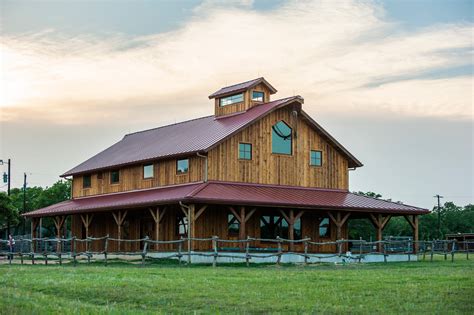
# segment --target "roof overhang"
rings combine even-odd
[[[311,188],[275,185],[253,184],[233,182],[210,181],[205,183],[200,182],[127,192],[93,196],[78,198],[66,201],[24,214],[25,217],[39,217],[76,214],[107,211],[119,209],[138,209],[165,204],[176,204],[180,202],[191,203],[198,203],[286,208],[314,210],[362,212],[367,213],[382,213],[394,215],[414,215],[430,213],[425,209],[368,197],[352,193],[346,190]]]
[[[271,94],[275,94],[277,91],[269,82],[262,77],[254,80],[248,81],[249,84],[241,83],[230,86],[224,87],[210,95],[209,94],[209,99],[218,98],[219,98],[235,94],[246,91],[247,90],[254,87],[259,84],[263,84],[269,89],[270,93]]]

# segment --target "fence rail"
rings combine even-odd
[[[435,255],[443,255],[446,261],[449,254],[453,262],[456,253],[465,253],[468,260],[470,252],[474,251],[474,242],[451,240],[439,240],[425,241],[399,240],[368,241],[362,240],[341,240],[325,242],[316,242],[308,238],[297,240],[291,240],[282,238],[266,239],[248,237],[242,240],[235,240],[221,239],[216,236],[205,238],[183,238],[176,240],[152,240],[147,237],[140,239],[121,239],[106,236],[102,237],[89,237],[85,239],[72,238],[20,238],[15,240],[15,244],[10,244],[9,240],[0,240],[0,256],[7,257],[9,265],[17,256],[23,265],[25,258],[29,258],[34,265],[36,259],[42,257],[46,265],[51,256],[62,264],[64,260],[72,261],[76,266],[79,258],[85,258],[89,264],[92,258],[102,258],[106,266],[111,255],[120,258],[120,256],[140,256],[142,266],[147,260],[160,259],[177,259],[180,265],[186,257],[189,265],[192,261],[192,257],[212,257],[212,265],[216,266],[219,258],[232,258],[244,262],[249,266],[252,261],[275,257],[276,263],[280,264],[284,255],[294,255],[302,257],[304,264],[308,264],[310,259],[327,259],[336,257],[350,261],[361,262],[366,255],[383,255],[385,263],[390,255],[399,254],[408,255],[408,261],[413,254],[425,260],[428,254],[432,262]],[[310,246],[326,246],[328,245],[335,246],[337,250],[333,253],[325,254],[310,250]],[[210,246],[207,251],[195,251],[188,245],[195,242],[209,242]],[[120,251],[122,243],[132,243],[141,244],[141,249],[133,251]],[[174,250],[159,251],[151,249],[155,246],[171,244],[177,246]],[[258,242],[274,243],[278,247],[252,247],[252,242]],[[303,250],[297,251],[284,249],[284,245],[293,245],[296,244],[302,245]],[[229,249],[218,245],[225,245],[230,243],[241,244],[241,247]],[[112,241],[118,243],[118,251],[111,251],[109,246]],[[92,250],[92,242],[103,244],[100,250]],[[154,257],[153,253],[162,253],[159,258]]]

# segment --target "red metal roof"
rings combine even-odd
[[[27,213],[25,216],[30,217],[52,216],[56,215],[103,211],[116,209],[137,208],[161,204],[177,203],[180,201],[188,203],[205,203],[277,207],[288,207],[306,209],[341,210],[398,214],[426,214],[429,210],[351,193],[345,190],[339,190],[285,186],[210,181],[205,183],[195,183],[144,190],[95,196],[78,198]]]
[[[269,89],[272,95],[273,94],[277,92],[277,91],[271,84],[262,77],[248,81],[224,87],[210,95],[209,98],[210,99],[223,96],[241,92],[248,90],[248,89],[261,83],[265,84]]]
[[[299,96],[293,96],[252,107],[246,111],[221,117],[209,116],[143,131],[127,134],[123,139],[70,170],[64,173],[62,177],[117,167],[164,158],[188,155],[198,152],[207,152],[226,139],[266,115],[279,108],[296,103],[302,103],[303,99]],[[307,118],[309,123],[339,149],[349,160],[349,167],[359,167],[363,164],[332,137],[319,125],[301,110],[303,117]]]
[[[62,177],[107,168],[116,167],[159,158],[190,154],[198,152],[205,152],[238,131],[272,111],[283,106],[296,102],[303,102],[301,97],[295,96],[274,101],[253,107],[246,111],[238,114],[221,117],[209,116],[143,131],[127,134],[122,140],[63,174]]]

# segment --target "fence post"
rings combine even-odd
[[[282,253],[282,246],[281,241],[279,236],[277,236],[278,248],[277,265],[280,265]]]
[[[89,236],[87,236],[86,239],[86,252],[88,264],[90,264],[90,260],[91,256],[89,249],[90,249],[90,243],[89,245],[90,241],[91,241]]]
[[[30,247],[31,245],[31,255],[32,265],[36,264],[35,263],[35,248],[37,247],[35,247],[33,242],[35,242],[34,237],[33,239],[33,235],[31,241]]]
[[[359,263],[361,263],[362,255],[362,237],[360,237],[359,242]]]
[[[423,241],[423,261],[425,261],[426,257],[426,243],[427,242]]]
[[[145,264],[145,260],[147,252],[148,242],[148,236],[146,236],[144,242],[144,247],[142,253],[142,268]]]
[[[71,247],[72,252],[73,262],[73,266],[76,266],[77,262],[76,251],[76,236],[73,236],[71,241],[72,249]]]
[[[247,267],[249,267],[250,261],[250,256],[249,252],[250,244],[250,238],[251,237],[247,236],[246,249],[246,263]]]
[[[56,247],[58,251],[57,253],[59,260],[59,264],[62,265],[62,254],[61,256],[62,250],[62,243],[61,238],[58,238],[57,241],[57,245]]]
[[[307,237],[305,237],[304,242],[304,265],[306,266],[308,263],[308,242]]]
[[[464,248],[466,251],[466,259],[469,260],[469,241],[468,243],[465,239],[464,241]]]
[[[434,241],[431,241],[431,248],[430,259],[431,263],[433,261],[434,251],[434,243],[435,245]]]
[[[104,241],[104,254],[105,266],[109,265],[108,264],[108,254],[109,234],[107,234]]]
[[[381,241],[381,245],[383,248],[383,250],[384,262],[387,263],[387,257],[386,250],[385,241]],[[410,253],[409,255],[409,260],[410,258]]]
[[[191,264],[191,244],[190,246],[191,242],[192,242],[190,237],[189,236],[187,237],[188,241],[188,266],[192,265]]]
[[[23,237],[20,237],[21,246],[20,247],[20,255],[21,263],[23,266]]]
[[[338,253],[338,254],[339,259],[342,255],[342,245],[341,240],[336,240]]]
[[[454,262],[455,246],[455,242],[457,241],[453,240],[452,242],[451,255],[451,262]]]
[[[182,254],[182,249],[183,237],[181,237],[181,241],[178,244],[178,256],[179,264],[181,267],[182,260],[181,262]]]
[[[212,244],[214,253],[213,256],[213,261],[212,266],[215,267],[216,267],[217,263],[218,249],[217,241],[218,237],[217,236],[213,236],[212,239]]]
[[[445,262],[447,259],[447,254],[448,248],[447,244],[448,245],[446,241],[443,241],[444,257]]]

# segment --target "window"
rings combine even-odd
[[[184,174],[188,172],[189,168],[189,159],[182,159],[177,161],[177,174]]]
[[[252,144],[244,143],[239,143],[239,159],[246,160],[251,160],[252,158]]]
[[[240,223],[237,219],[233,214],[228,214],[228,234],[231,235],[239,235]]]
[[[91,175],[84,175],[83,178],[83,188],[90,188],[91,186]]]
[[[288,223],[284,220],[282,216],[274,215],[276,216],[271,216],[262,216],[260,220],[260,237],[264,239],[276,239],[277,236],[287,239],[288,237]]]
[[[148,164],[150,165],[144,165],[143,168],[143,177],[144,179],[153,178],[154,176],[154,168],[153,164]]]
[[[178,215],[176,219],[176,235],[186,237],[187,235],[188,222],[187,217],[182,215]]]
[[[276,123],[276,124],[272,126],[272,153],[291,155],[292,153],[292,130],[284,121],[280,121]]]
[[[241,94],[237,94],[226,97],[220,98],[219,103],[220,101],[220,106],[222,106],[231,105],[231,104],[243,102],[243,93],[239,93]]]
[[[319,226],[319,237],[322,238],[330,238],[330,223],[329,218],[326,217],[321,220]]]
[[[111,171],[111,184],[115,184],[120,182],[120,177],[119,170],[114,170],[116,171]]]
[[[262,92],[257,91],[253,91],[252,94],[252,101],[256,101],[263,102],[264,100],[264,93]]]
[[[311,150],[310,155],[310,165],[313,166],[322,166],[322,153],[321,151],[317,151]]]

